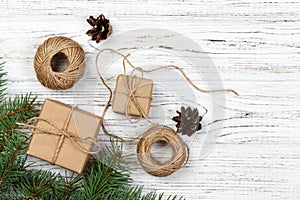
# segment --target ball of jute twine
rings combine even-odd
[[[85,55],[83,50],[81,46],[76,42],[69,38],[64,37],[60,36],[56,36],[48,39],[41,45],[39,46],[35,55],[34,63],[34,67],[37,77],[41,84],[48,88],[58,90],[62,90],[71,88],[83,75],[85,70]],[[60,72],[53,71],[51,64],[54,55],[64,54],[67,59],[67,64],[66,69]]]
[[[139,160],[141,165],[145,171],[152,175],[160,177],[164,177],[169,175],[173,173],[182,167],[188,159],[189,154],[189,150],[186,144],[182,139],[172,128],[165,126],[155,126],[144,133],[143,137],[140,140],[137,145],[137,156]],[[157,142],[163,142],[167,144],[172,148],[173,154],[171,158],[167,162],[161,163],[154,159],[151,154],[151,146]]]

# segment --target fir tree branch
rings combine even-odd
[[[1,153],[0,160],[0,178],[1,182],[0,187],[0,192],[8,189],[17,182],[22,175],[22,171],[20,169],[24,168],[25,163],[26,159],[26,150],[27,146],[25,145],[26,140],[22,137],[20,137],[21,133],[18,131],[12,128],[12,132],[9,140],[6,140],[5,146],[2,151]]]
[[[0,107],[0,145],[1,143],[0,149],[0,153],[4,148],[7,141],[10,140],[12,130],[16,128],[16,122],[25,122],[27,119],[32,117],[36,115],[37,111],[36,110],[35,98],[32,98],[30,94],[25,95],[17,96],[13,99],[8,99],[8,101],[3,103]],[[24,133],[20,133],[18,138],[20,138],[24,137]]]
[[[7,138],[9,138],[10,137],[12,133],[13,127],[12,126],[8,128],[7,132],[4,136]],[[5,146],[6,142],[6,140],[3,140],[1,145],[0,148],[0,152],[2,152]]]
[[[14,185],[10,195],[15,199],[23,199],[21,200],[28,199],[53,199],[53,194],[55,182],[57,179],[58,175],[50,172],[51,171],[33,170],[28,170],[24,172],[20,178],[19,182]]]
[[[100,157],[90,163],[89,168],[85,173],[86,173],[83,177],[83,184],[78,195],[78,199],[109,200],[115,199],[116,200],[161,200],[166,197],[162,194],[158,194],[153,192],[143,195],[142,194],[143,189],[142,186],[132,186],[132,180],[129,172],[127,167],[129,163],[126,163],[121,154],[122,150],[122,145],[118,145],[117,143],[112,141],[111,146],[104,149]],[[184,199],[182,198],[178,198],[175,196],[169,196],[168,199]]]
[[[76,175],[74,174],[70,177],[63,177],[59,175],[55,185],[54,191],[55,195],[55,199],[63,199],[67,200],[72,199],[77,199],[77,194],[80,189],[82,186],[82,175]]]
[[[4,180],[7,176],[10,171],[10,170],[13,166],[13,164],[15,160],[19,150],[19,147],[16,147],[15,151],[13,153],[11,160],[9,162],[7,167],[4,171],[0,179],[0,188],[1,186],[4,181]]]
[[[30,109],[31,105],[29,105],[23,108],[18,109],[10,112],[5,115],[0,117],[0,121],[3,121],[4,119],[8,119],[7,118],[20,113],[26,111],[28,111]]]
[[[24,122],[28,118],[34,116],[36,113],[36,105],[35,103],[36,97],[32,98],[30,92],[29,94],[23,95],[19,95],[13,98],[14,99],[10,98],[6,101],[4,102],[0,106],[0,124],[6,124],[4,123],[13,124],[18,120]]]
[[[7,74],[3,70],[3,62],[0,66],[0,133],[0,193],[1,199],[6,197],[10,190],[13,190],[15,184],[19,183],[20,179],[24,174],[25,170],[26,153],[28,136],[27,136],[22,132],[16,130],[16,121],[25,122],[29,118],[34,116],[36,113],[36,109],[35,98],[31,98],[31,94],[19,95],[13,98],[5,99],[6,81],[8,81],[2,78]]]
[[[66,186],[66,198],[64,199],[69,199],[69,194],[71,186],[70,182],[68,182]]]

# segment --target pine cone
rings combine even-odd
[[[90,18],[86,20],[93,28],[87,31],[86,33],[88,36],[92,36],[92,40],[96,40],[97,44],[98,43],[102,40],[108,39],[107,38],[110,34],[111,36],[112,30],[112,28],[108,19],[107,20],[103,14],[101,14],[96,19],[92,16],[88,17]]]
[[[177,112],[179,116],[176,116],[171,119],[176,122],[178,123],[176,125],[177,129],[177,133],[182,133],[182,135],[186,135],[190,136],[194,133],[202,128],[200,122],[202,119],[201,115],[200,117],[199,114],[198,109],[196,109],[196,108],[192,110],[191,107],[186,108],[182,107],[181,108],[181,112],[177,111],[175,112]]]

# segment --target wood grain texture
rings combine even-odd
[[[198,153],[202,147],[201,141],[211,132],[204,131],[191,142],[191,159],[182,170],[166,178],[153,177],[145,173],[137,163],[133,164],[134,169],[133,176],[135,183],[144,185],[147,191],[155,190],[161,192],[183,195],[191,199],[300,199],[300,46],[300,2],[296,0],[218,0],[214,1],[196,0],[176,0],[159,1],[137,0],[111,1],[72,1],[68,0],[52,1],[36,1],[0,0],[0,58],[6,62],[5,68],[8,72],[8,94],[13,95],[31,91],[38,96],[41,101],[45,98],[53,98],[68,103],[75,103],[83,107],[92,107],[96,110],[101,110],[108,96],[104,89],[95,90],[95,85],[99,82],[95,75],[94,60],[97,52],[85,34],[89,26],[85,21],[88,16],[103,13],[110,19],[116,34],[139,28],[166,28],[181,33],[198,43],[214,64],[222,78],[224,87],[236,89],[242,96],[236,97],[226,93],[224,109],[226,114],[224,119],[212,119],[209,114],[203,123],[208,127],[211,122],[223,123],[217,142],[212,151],[204,158],[200,159]],[[86,51],[88,68],[84,78],[78,84],[77,90],[53,91],[43,88],[35,77],[33,66],[33,58],[38,45],[48,38],[56,35],[70,37],[80,43]],[[198,94],[201,103],[209,109],[213,106],[208,94]],[[159,60],[168,63],[179,63],[181,60],[161,54]],[[135,152],[135,144],[130,144],[125,146],[127,152]],[[194,82],[202,86],[206,86],[201,78],[193,77]],[[36,160],[44,168],[57,168],[43,162]],[[111,118],[108,122],[112,127],[115,122]],[[177,81],[167,76],[165,81]],[[131,160],[137,162],[136,157],[132,155]]]

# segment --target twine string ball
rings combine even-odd
[[[182,139],[172,128],[165,126],[155,126],[144,133],[143,137],[140,140],[137,145],[137,156],[140,163],[144,170],[148,173],[154,176],[163,177],[170,175],[182,167],[188,159],[189,150],[186,144]],[[151,154],[151,146],[157,142],[163,142],[169,145],[172,149],[173,153],[171,158],[167,161],[163,163],[157,161]]]
[[[41,84],[48,88],[56,90],[63,90],[71,88],[83,75],[85,70],[85,55],[83,50],[81,46],[76,42],[69,38],[60,36],[56,36],[48,39],[41,45],[39,46],[35,55],[34,62],[34,67],[37,77]],[[55,66],[56,64],[60,64],[60,62],[57,62],[56,59],[62,59],[67,58],[67,63],[64,70],[58,69],[59,66]]]

